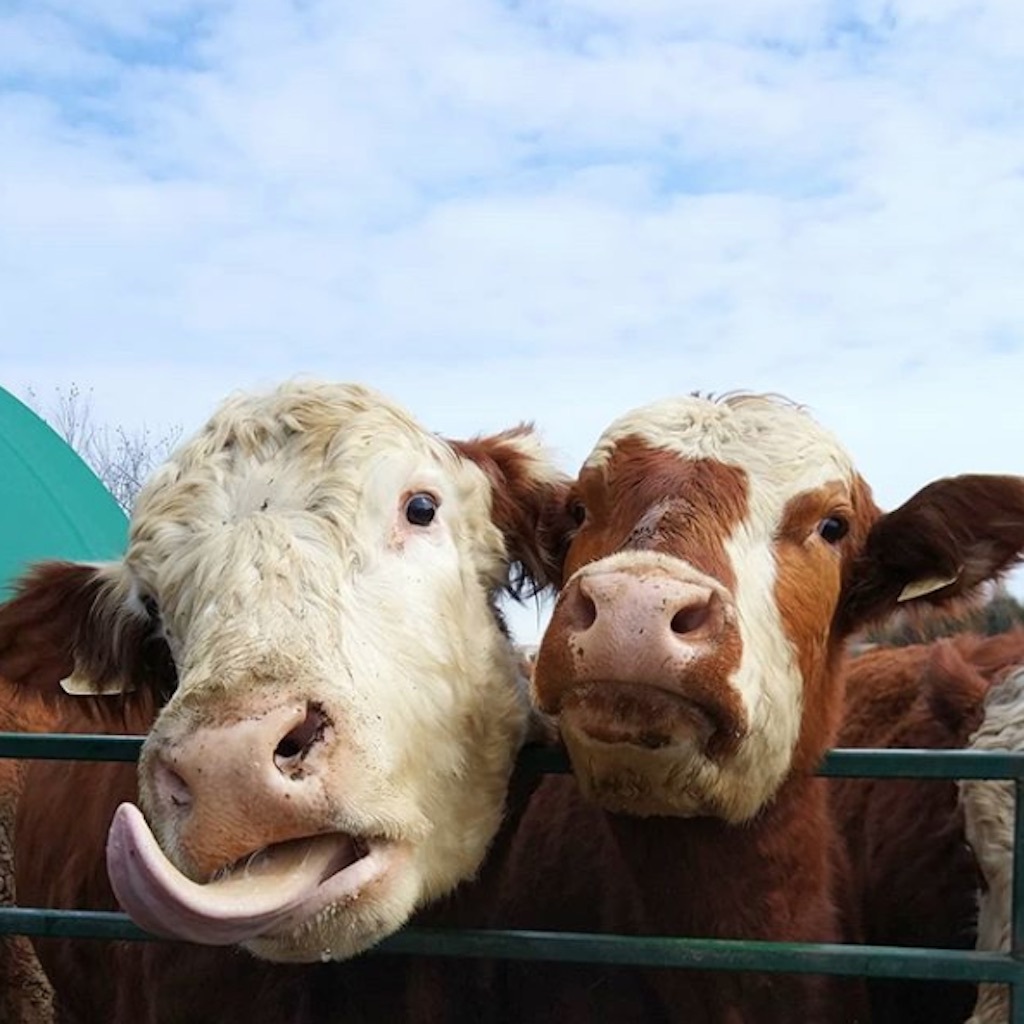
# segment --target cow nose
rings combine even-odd
[[[292,701],[244,719],[197,728],[183,735],[157,738],[151,753],[140,767],[144,791],[156,819],[173,822],[179,843],[199,875],[212,871],[255,848],[302,831],[304,822],[316,822],[324,793],[324,775],[333,729],[323,709],[314,702]],[[230,834],[232,850],[224,849],[223,839]]]
[[[294,778],[301,772],[303,763],[315,745],[323,740],[326,727],[326,717],[319,705],[307,704],[303,719],[288,730],[277,743],[274,749],[273,760],[278,771]]]
[[[185,809],[193,804],[193,787],[210,783],[241,752],[251,768],[250,780],[256,785],[261,774],[271,775],[271,764],[281,775],[293,780],[300,779],[304,773],[304,764],[314,746],[323,740],[327,719],[318,705],[308,704],[303,708],[294,705],[278,709],[255,720],[237,723],[216,734],[211,730],[201,729],[185,740],[178,741],[158,756],[154,770],[154,788],[157,799],[166,806]]]
[[[570,582],[562,596],[563,612],[569,627],[578,639],[591,632],[598,633],[609,631],[621,640],[644,637],[646,643],[692,643],[702,635],[712,633],[721,619],[722,603],[717,593],[708,585],[678,579],[664,573],[638,575],[621,570],[584,576]]]
[[[564,701],[619,683],[653,686],[702,704],[717,704],[712,674],[697,669],[714,661],[720,668],[733,662],[738,638],[732,604],[723,589],[712,580],[698,574],[683,575],[648,565],[634,569],[618,568],[585,572],[570,580],[560,595],[540,647],[532,688],[540,709],[550,714],[559,714]]]

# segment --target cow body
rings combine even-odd
[[[811,776],[825,751],[835,743],[844,713],[844,641],[859,626],[892,613],[901,602],[944,603],[1015,563],[1024,544],[1024,480],[1007,477],[965,477],[936,482],[886,516],[839,444],[801,410],[781,400],[743,395],[716,400],[693,397],[661,402],[627,415],[609,427],[585,463],[570,500],[578,526],[566,552],[565,581],[538,655],[533,690],[540,709],[557,717],[580,784],[592,800],[613,814],[634,816],[628,827],[616,824],[623,858],[652,883],[647,897],[666,933],[808,941],[861,941],[864,905],[825,783]],[[862,986],[842,979],[739,976],[702,993],[678,975],[676,1000],[698,1006],[691,1021],[778,1020],[865,1021],[869,1013]],[[864,745],[881,745],[890,723],[874,721]]]
[[[51,1024],[53,1017],[53,991],[27,936],[1,935],[0,940],[0,1021],[4,1024]],[[17,760],[0,758],[0,906],[13,906],[17,903],[15,888],[15,830],[18,800],[23,784],[25,765]],[[50,709],[31,697],[0,700],[0,732],[46,732],[53,728],[54,716]]]
[[[979,894],[977,944],[978,950],[1007,953],[1011,945],[1014,826],[1014,795],[1012,782],[989,780],[964,780],[960,785],[960,801],[965,821],[967,837],[976,854],[984,883]],[[970,749],[994,751],[1005,750],[1020,752],[1024,747],[1024,667],[1023,651],[1018,653],[1017,664],[994,683],[985,700],[983,719],[970,739]],[[982,984],[968,1024],[1004,1024],[1010,1020],[1008,987],[994,984]]]
[[[974,947],[981,881],[978,861],[998,843],[977,843],[978,859],[965,840],[964,818],[958,803],[958,784],[953,780],[887,779],[843,779],[833,782],[835,816],[849,850],[855,890],[863,896],[864,939],[872,944],[969,949]],[[1024,629],[988,637],[965,634],[927,644],[873,650],[850,660],[845,667],[847,710],[837,742],[842,747],[921,748],[937,750],[966,748],[983,719],[987,692],[1011,670],[1024,662]],[[873,1019],[908,1024],[966,1020],[975,999],[975,984],[879,980],[872,985]]]
[[[304,1020],[311,997],[290,987],[309,972],[262,968],[252,956],[281,963],[347,960],[477,873],[502,821],[510,774],[529,725],[524,680],[495,602],[517,564],[533,584],[544,586],[555,563],[539,540],[561,515],[562,480],[527,427],[468,442],[447,442],[425,431],[393,403],[361,387],[308,384],[232,399],[152,477],[137,499],[125,558],[108,565],[49,564],[34,571],[0,612],[0,670],[7,696],[46,707],[55,730],[146,734],[140,766],[35,763],[25,770],[15,838],[18,895],[22,904],[72,908],[126,906],[141,924],[171,938],[234,947],[188,954],[163,946],[39,943],[64,1020],[203,1020],[216,1004],[216,1020]],[[224,1008],[220,978],[236,977],[237,1007]]]

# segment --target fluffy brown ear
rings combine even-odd
[[[837,625],[845,632],[889,614],[902,604],[946,605],[957,599],[973,596],[979,585],[1000,575],[1021,560],[1024,549],[1024,478],[1009,476],[966,475],[938,480],[928,485],[897,509],[876,519],[847,574],[837,613]]]
[[[17,687],[30,688],[43,696],[54,697],[62,692],[80,694],[123,693],[143,687],[163,693],[172,691],[175,684],[174,665],[165,641],[141,604],[134,608],[123,568],[118,562],[102,566],[65,562],[50,562],[38,564],[16,585],[14,598],[0,606],[0,677]]]
[[[507,551],[513,567],[510,589],[517,595],[535,593],[549,586],[559,586],[567,540],[573,524],[566,505],[570,479],[557,469],[532,425],[524,424],[495,435],[450,442],[458,453],[476,463],[490,480],[492,492],[492,518],[506,538]]]

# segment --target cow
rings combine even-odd
[[[994,844],[974,842],[958,803],[958,785],[954,780],[848,779],[833,782],[834,811],[849,851],[855,891],[863,895],[864,940],[883,945],[971,949],[974,945],[978,923],[978,897],[985,887],[982,873]],[[842,747],[961,749],[969,746],[985,715],[989,689],[1024,661],[1024,627],[991,636],[964,633],[929,643],[875,649],[848,661],[843,674],[849,706],[836,741]],[[941,1020],[964,1021],[978,995],[975,983],[891,981],[880,978],[871,985],[874,1020],[927,1024]]]
[[[51,1024],[53,1017],[53,996],[52,989],[28,939],[17,935],[0,935],[0,1023],[5,1024]],[[0,906],[9,907],[15,905],[14,864],[15,848],[14,833],[18,794],[20,790],[24,766],[16,760],[0,758]],[[51,710],[31,698],[27,700],[8,699],[0,702],[0,732],[46,732],[54,727],[54,717]]]
[[[734,939],[835,942],[862,940],[866,927],[842,829],[834,814],[827,783],[814,772],[855,709],[844,702],[845,643],[857,630],[906,606],[949,606],[1017,563],[1024,547],[1024,478],[971,475],[935,480],[889,514],[882,512],[843,446],[802,408],[779,397],[733,394],[717,398],[693,395],[657,402],[621,416],[602,434],[580,472],[569,498],[576,529],[569,538],[562,573],[564,580],[536,659],[531,692],[539,711],[555,717],[581,790],[606,813],[625,866],[619,884],[630,887],[646,932]],[[684,1021],[851,1022],[869,1019],[862,984],[813,976],[680,974],[663,980],[660,1000]]]
[[[22,905],[127,910],[144,926],[177,944],[37,942],[63,1021],[300,1021],[320,1019],[323,1004],[357,1019],[391,1019],[410,989],[393,984],[398,972],[371,958],[360,963],[362,987],[325,986],[330,969],[368,949],[476,875],[501,826],[514,759],[529,732],[529,706],[518,660],[498,604],[509,586],[541,588],[556,580],[565,482],[529,426],[460,443],[432,435],[383,395],[359,386],[293,381],[266,394],[234,396],[147,481],[134,507],[125,557],[110,564],[50,563],[35,567],[0,611],[0,702],[38,703],[58,731],[146,734],[139,765],[35,762],[21,773],[15,838],[17,895]]]
[[[1014,794],[1012,781],[965,780],[960,783],[960,801],[964,816],[966,836],[976,854],[984,882],[979,890],[977,948],[983,951],[1007,953],[1010,949],[1013,872]],[[996,681],[985,698],[983,718],[970,738],[968,749],[994,751],[1021,751],[1024,747],[1024,655],[1023,651],[1014,669]],[[1005,985],[982,984],[968,1024],[1006,1024],[1010,1019],[1009,999]]]

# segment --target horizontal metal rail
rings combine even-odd
[[[817,774],[827,777],[972,779],[1024,780],[1024,754],[966,750],[874,749],[844,749],[832,750],[826,754]],[[35,734],[0,732],[0,758],[131,762],[137,760],[143,737],[82,734]],[[526,747],[519,757],[520,768],[540,773],[565,773],[571,770],[567,756],[561,748]]]
[[[1024,869],[1020,869],[1024,839],[1024,753],[967,751],[837,749],[826,754],[817,774],[834,778],[999,779],[1015,782],[1016,806],[1014,865],[1013,950],[1008,954],[910,947],[801,943],[524,931],[407,928],[377,945],[376,952],[393,954],[510,959],[719,970],[828,974],[896,978],[967,980],[1011,985],[1011,1021],[1024,1024]],[[0,909],[0,934],[116,940],[158,940],[118,912],[62,911],[12,907]],[[130,736],[0,733],[0,757],[131,762],[137,760],[143,738]],[[563,750],[548,748],[526,748],[519,758],[520,769],[538,773],[566,773],[571,767]]]
[[[0,732],[0,758],[39,759],[128,762],[137,761],[143,740],[143,737],[84,734],[65,734]]]
[[[927,979],[967,979],[1012,984],[1021,968],[1001,954],[905,947],[802,943],[569,933],[563,932],[420,928],[410,927],[381,942],[374,951],[395,954],[613,964],[632,966],[857,975]],[[121,913],[93,911],[61,911],[3,907],[0,911],[0,932],[37,936],[137,941],[163,941],[137,927]]]

